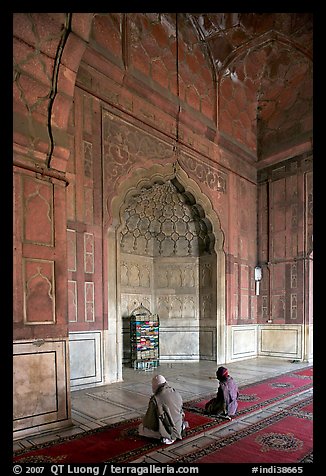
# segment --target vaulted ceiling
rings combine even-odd
[[[143,79],[142,85],[136,93],[143,94],[146,87],[148,101],[153,95],[149,88],[162,89],[162,107],[170,100],[168,113],[172,112],[177,95],[182,102],[182,107],[188,114],[187,124],[210,139],[230,144],[241,149],[248,161],[262,167],[274,160],[281,159],[307,149],[311,150],[313,131],[313,13],[26,13],[14,15],[14,86],[15,140],[22,145],[28,144],[29,149],[47,150],[48,164],[53,153],[58,153],[58,162],[51,160],[52,166],[63,168],[69,151],[61,133],[52,140],[54,131],[66,129],[73,96],[73,89],[82,64],[90,60],[90,56],[101,58],[98,64],[103,66],[106,60],[119,69],[118,77],[123,79],[124,86],[129,87],[125,80],[128,75]],[[24,125],[23,115],[28,115],[28,131]],[[46,131],[40,135],[40,125],[43,121]],[[107,70],[112,75],[114,67]]]
[[[220,103],[220,116],[230,115],[230,104],[234,110],[233,120],[238,114],[238,121],[225,121],[226,132],[238,137],[242,128],[246,130],[246,125],[254,122],[255,137],[251,138],[256,142],[258,160],[278,151],[280,147],[291,147],[298,141],[312,140],[312,70],[313,48],[313,13],[190,13],[186,14],[197,30],[199,36],[207,45],[219,79]],[[242,113],[240,103],[247,98],[247,111]],[[233,98],[231,105],[229,100],[230,94]],[[221,126],[223,131],[223,119]]]
[[[178,92],[182,101],[203,113],[207,118],[215,120],[216,106],[218,131],[221,136],[243,148],[248,154],[248,159],[257,162],[303,143],[312,143],[312,105],[313,13],[141,13],[129,14],[101,13],[95,15],[93,22],[93,38],[100,47],[110,49],[116,40],[115,53],[119,47],[123,57],[123,38],[122,17],[127,18],[129,35],[125,42],[129,47],[132,66],[173,93],[178,93],[172,85],[177,75],[179,79]],[[177,51],[178,75],[175,70],[175,59]]]

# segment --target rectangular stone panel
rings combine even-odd
[[[283,292],[280,294],[273,294],[271,298],[272,304],[272,318],[275,319],[285,319],[285,293]]]
[[[256,355],[257,351],[257,326],[252,326],[247,325],[243,326],[232,326],[227,329],[227,335],[229,335],[230,341],[231,357],[232,359],[239,358],[244,358]]]
[[[216,329],[207,327],[204,329],[199,331],[199,338],[200,360],[216,360]]]
[[[284,357],[301,358],[302,342],[301,344],[302,336],[302,330],[301,326],[292,326],[288,325],[282,326],[269,326],[261,326],[259,330],[259,351],[260,355]]]
[[[70,220],[75,220],[76,214],[76,188],[74,182],[73,183],[74,178],[70,178],[70,182],[66,188],[66,194],[67,198],[66,203],[66,207],[67,219]]]
[[[77,282],[73,280],[68,280],[68,314],[69,322],[77,322],[77,308],[78,304],[77,297]]]
[[[164,360],[164,358],[175,359],[185,359],[194,360],[198,359],[199,353],[199,335],[198,328],[184,327],[174,328],[176,327],[166,328],[160,328],[160,359]]]
[[[23,189],[22,206],[25,211],[23,221],[23,241],[27,243],[31,243],[48,246],[54,246],[54,229],[53,206],[53,184],[33,178],[24,176],[23,179]]]
[[[249,297],[247,293],[242,291],[241,296],[241,316],[239,316],[243,319],[248,319],[249,315]]]
[[[84,292],[85,300],[85,321],[88,322],[94,322],[94,283],[92,282],[85,282],[85,294]]]
[[[19,398],[14,399],[14,421],[28,416],[42,413],[56,412],[58,410],[56,396],[56,370],[55,351],[39,354],[28,354],[24,356],[14,356],[13,361],[15,381],[15,392],[17,396],[25,394],[24,402]]]
[[[94,235],[91,233],[85,232],[84,235],[84,269],[85,273],[94,273]]]
[[[70,360],[70,382],[72,387],[80,385],[95,383],[101,382],[102,378],[101,347],[101,332],[84,332],[82,333],[70,333],[69,336]]]
[[[24,323],[28,325],[47,324],[55,324],[55,287],[54,262],[49,260],[30,259],[24,258],[23,263],[24,289]]]
[[[249,267],[246,265],[241,265],[241,287],[242,291],[244,289],[248,290],[249,288]]]
[[[281,231],[277,233],[276,232],[272,234],[272,255],[273,259],[278,259],[287,257],[286,256],[286,231]]]
[[[282,292],[285,288],[285,276],[286,278],[285,271],[285,264],[283,263],[276,263],[278,264],[274,264],[271,270],[272,276],[272,285],[273,291],[277,290]]]
[[[94,211],[93,190],[93,188],[84,186],[84,222],[88,224],[93,224],[94,218],[93,219]]]
[[[71,229],[67,229],[67,257],[68,271],[76,271],[76,231]]]
[[[51,341],[39,340],[28,342],[14,342],[13,349],[13,410],[14,432],[33,430],[39,425],[44,425],[68,419],[70,411],[67,390],[67,361],[66,342],[57,340]]]

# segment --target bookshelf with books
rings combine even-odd
[[[131,365],[136,370],[153,370],[159,366],[159,318],[157,314],[151,314],[151,312],[141,304],[140,306],[131,313],[130,327],[131,343]]]

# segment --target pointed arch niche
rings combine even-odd
[[[160,320],[160,362],[209,360],[219,362],[225,362],[225,255],[223,250],[224,238],[219,219],[212,207],[210,200],[204,195],[195,181],[191,179],[181,167],[174,168],[173,163],[165,166],[155,165],[149,169],[139,168],[119,186],[118,193],[111,202],[113,220],[107,234],[108,313],[109,318],[105,354],[105,370],[107,381],[122,381],[122,368],[130,365],[130,313],[141,303],[153,313],[158,313]]]

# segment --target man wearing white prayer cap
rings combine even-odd
[[[142,422],[139,426],[139,434],[150,438],[161,439],[164,444],[171,444],[177,439],[181,439],[188,422],[184,422],[183,401],[181,395],[173,388],[168,384],[164,376],[158,374],[153,377],[152,382],[152,389],[153,393],[149,401],[147,410]]]

